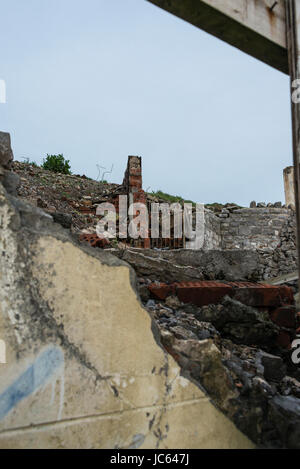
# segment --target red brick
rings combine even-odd
[[[226,284],[220,282],[206,281],[201,281],[197,282],[185,282],[173,284],[176,288],[176,292],[179,299],[185,303],[192,303],[198,306],[203,306],[209,304],[215,304],[220,303],[226,294],[249,306],[252,306],[260,310],[268,310],[271,308],[279,308],[285,305],[289,305],[293,310],[293,293],[291,289],[287,287],[262,285],[248,282],[233,282]],[[280,313],[280,319],[286,314],[285,320],[287,321],[287,309]],[[279,318],[279,311],[275,316]],[[296,327],[294,325],[288,327]]]
[[[293,292],[291,288],[284,286],[273,286],[258,284],[245,284],[241,283],[240,288],[236,288],[236,290],[234,293],[234,298],[239,301],[249,306],[258,307],[279,307],[285,305],[290,305],[294,303]],[[237,282],[235,285],[239,285]]]
[[[283,327],[294,329],[296,328],[296,310],[295,306],[283,306],[278,308],[270,313],[270,316],[273,322],[277,324],[278,326]]]
[[[130,188],[133,187],[141,188],[142,186],[142,181],[140,176],[134,176],[130,175],[129,180],[129,184]]]
[[[179,300],[185,303],[190,303],[194,304],[198,306],[202,306],[210,304],[216,304],[220,302],[224,296],[232,294],[232,286],[216,282],[206,282],[202,281],[200,282],[194,282],[178,283],[176,289]]]
[[[153,297],[159,300],[164,300],[170,295],[175,293],[175,286],[174,284],[170,285],[161,283],[162,284],[152,284],[148,286],[148,288]]]
[[[136,176],[141,177],[142,174],[141,167],[131,167],[130,170],[130,176]]]
[[[144,241],[144,249],[150,249],[151,245],[150,240],[150,238],[145,238]]]
[[[103,248],[110,245],[110,241],[105,238],[100,238],[96,235],[98,234],[82,234],[79,239],[80,239],[81,242],[87,242],[93,247]]]

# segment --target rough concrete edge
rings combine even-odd
[[[36,240],[45,236],[50,236],[64,243],[70,243],[77,248],[89,256],[96,259],[108,267],[126,267],[129,271],[129,278],[131,287],[140,306],[150,318],[151,324],[151,329],[155,343],[159,346],[163,353],[165,358],[165,373],[167,378],[169,364],[168,357],[173,357],[164,347],[161,341],[159,329],[155,321],[142,303],[137,286],[137,277],[133,268],[126,262],[117,257],[110,252],[106,252],[99,249],[93,248],[87,244],[81,243],[78,238],[67,229],[54,222],[52,217],[41,209],[34,206],[18,198],[7,193],[6,189],[2,186],[4,190],[4,194],[10,205],[19,216],[21,221],[19,228],[14,231],[21,232],[27,232],[34,236]],[[210,396],[204,387],[190,375],[189,370],[185,369],[177,362],[177,365],[180,370],[180,375],[189,381],[204,393],[205,396],[215,408],[231,421],[234,426],[240,431],[233,420],[225,414]],[[39,230],[35,226],[28,225],[28,219],[26,222],[26,215],[32,215],[36,222],[42,222]],[[87,368],[95,372],[91,363],[84,363]],[[85,357],[78,356],[77,351],[75,354],[80,360],[85,362]],[[107,377],[97,376],[97,379],[107,379]],[[166,381],[166,394],[168,393],[168,385]],[[248,438],[243,432],[241,432]]]

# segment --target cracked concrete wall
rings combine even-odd
[[[6,364],[0,364],[0,448],[250,448],[254,445],[218,410],[188,376],[181,376],[179,365],[161,348],[155,327],[146,311],[142,308],[135,290],[135,274],[127,264],[108,253],[79,246],[69,233],[54,223],[48,215],[7,194],[0,183],[0,339],[6,342]]]

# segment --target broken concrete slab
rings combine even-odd
[[[196,250],[174,250],[168,251],[145,249],[124,249],[126,250],[113,249],[112,253],[130,264],[135,270],[138,276],[169,283],[174,282],[205,280],[221,280],[236,281],[255,280],[260,278],[260,261],[259,254],[254,251],[226,251],[212,250],[208,251]]]

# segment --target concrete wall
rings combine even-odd
[[[252,444],[236,427],[215,408],[201,390],[187,378],[180,375],[180,369],[171,356],[165,352],[155,338],[155,328],[146,312],[141,306],[134,288],[135,276],[127,264],[108,253],[81,247],[58,225],[53,224],[51,217],[7,194],[0,183],[0,339],[6,342],[6,365],[0,364],[0,448],[252,448]]]

